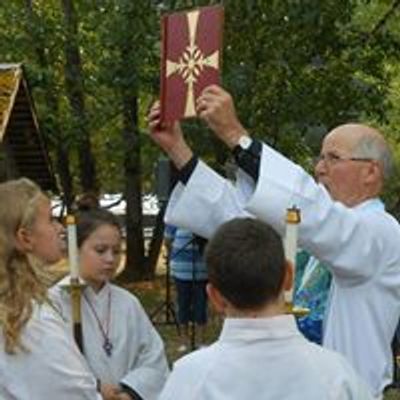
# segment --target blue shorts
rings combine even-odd
[[[207,323],[207,299],[206,288],[207,280],[202,280],[198,281],[182,280],[174,277],[176,285],[178,313],[178,320],[180,324],[185,325],[189,323],[189,321],[195,322],[200,325],[203,325]]]

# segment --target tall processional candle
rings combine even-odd
[[[68,254],[70,269],[70,283],[69,287],[71,300],[71,307],[73,326],[73,334],[78,347],[83,354],[83,337],[81,317],[81,294],[82,286],[79,279],[79,264],[78,255],[77,236],[76,221],[74,215],[68,215],[66,219],[68,242]]]
[[[66,220],[67,229],[68,245],[68,254],[70,270],[70,275],[72,280],[74,279],[79,280],[79,270],[78,255],[77,238],[77,234],[75,216],[71,215],[67,215]]]
[[[296,256],[297,250],[298,232],[298,228],[300,221],[300,211],[301,210],[294,206],[287,209],[286,220],[286,229],[284,241],[284,246],[285,256],[288,261],[292,264],[294,273],[293,276],[295,276]],[[286,303],[292,304],[293,302],[294,282],[291,289],[285,292],[285,299]]]

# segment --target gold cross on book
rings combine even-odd
[[[177,62],[167,59],[166,74],[167,78],[176,73],[180,74],[187,85],[187,94],[184,117],[196,116],[194,94],[194,84],[199,78],[205,66],[219,70],[219,50],[214,51],[211,55],[205,55],[196,44],[196,35],[198,22],[199,12],[198,10],[187,13],[187,19],[189,31],[189,45],[184,50]]]
[[[223,9],[220,5],[200,8],[186,12],[174,13],[163,17],[163,43],[161,89],[162,112],[165,120],[172,120],[189,117],[196,115],[195,104],[196,98],[206,86],[215,83],[219,83],[219,74],[220,66],[223,14]]]

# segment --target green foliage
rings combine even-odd
[[[385,69],[382,54],[387,46],[378,40],[366,40],[367,32],[353,22],[357,2],[343,0],[309,1],[254,1],[243,9],[241,1],[225,1],[227,12],[224,82],[235,95],[242,118],[249,127],[265,140],[273,144],[287,154],[301,160],[311,150],[315,152],[319,145],[320,136],[335,125],[351,120],[357,120],[366,115],[373,116],[380,121],[385,120],[387,88],[390,76]]]
[[[145,99],[154,91],[155,83],[158,79],[158,52],[157,41],[159,36],[157,11],[150,1],[146,2],[117,1],[102,1],[97,9],[81,9],[83,17],[81,21],[82,47],[90,64],[87,64],[87,88],[90,98],[92,113],[93,142],[97,151],[99,162],[101,166],[99,170],[100,180],[107,183],[107,190],[118,191],[123,187],[123,172],[125,144],[121,133],[123,129],[122,113],[123,107],[122,99],[127,96],[134,96]],[[138,110],[142,120],[147,107],[145,105]],[[139,132],[139,126],[132,126],[132,130]]]
[[[345,121],[364,120],[385,126],[397,146],[400,117],[398,93],[399,69],[395,68],[399,52],[399,12],[390,0],[247,0],[224,0],[225,14],[223,84],[232,92],[243,124],[256,135],[305,165],[318,150],[321,137],[332,127]],[[138,122],[132,131],[141,147],[143,180],[146,190],[151,189],[151,177],[158,150],[143,135],[146,129],[145,115],[150,103],[158,96],[159,72],[159,18],[162,13],[189,7],[220,3],[215,1],[98,0],[89,2],[75,1],[79,24],[79,42],[83,64],[84,84],[91,137],[97,162],[102,191],[119,191],[123,186],[124,150],[122,110],[122,99],[128,95],[138,97]],[[65,94],[63,71],[65,34],[60,2],[55,0],[32,0],[34,13],[30,16],[24,0],[13,0],[0,3],[0,62],[23,61],[27,68],[41,123],[53,143],[62,137],[73,153],[78,139]],[[188,120],[189,139],[202,156],[222,162],[228,156],[224,148],[210,138],[203,124]],[[47,86],[51,84],[57,95],[59,115],[50,112],[45,100]],[[38,57],[38,49],[42,49],[46,60],[45,65]],[[62,132],[56,131],[55,126],[62,126]]]

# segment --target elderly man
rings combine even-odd
[[[219,138],[232,150],[239,168],[236,186],[232,185],[196,158],[185,141],[178,124],[167,126],[160,124],[159,105],[155,104],[149,114],[150,127],[153,140],[164,149],[180,171],[180,181],[172,194],[166,217],[168,222],[185,227],[202,236],[209,237],[221,223],[238,216],[252,215],[272,225],[280,234],[284,233],[286,208],[295,205],[301,209],[302,221],[299,231],[300,246],[328,265],[333,277],[323,341],[323,346],[341,352],[365,379],[376,398],[381,398],[383,390],[392,381],[391,344],[400,312],[400,227],[397,221],[387,213],[378,197],[382,189],[384,180],[390,169],[390,153],[382,136],[372,128],[356,124],[343,125],[330,132],[325,138],[316,170],[319,184],[301,168],[268,146],[251,138],[238,119],[231,96],[219,86],[210,86],[202,94],[197,103],[198,116],[204,119]]]

